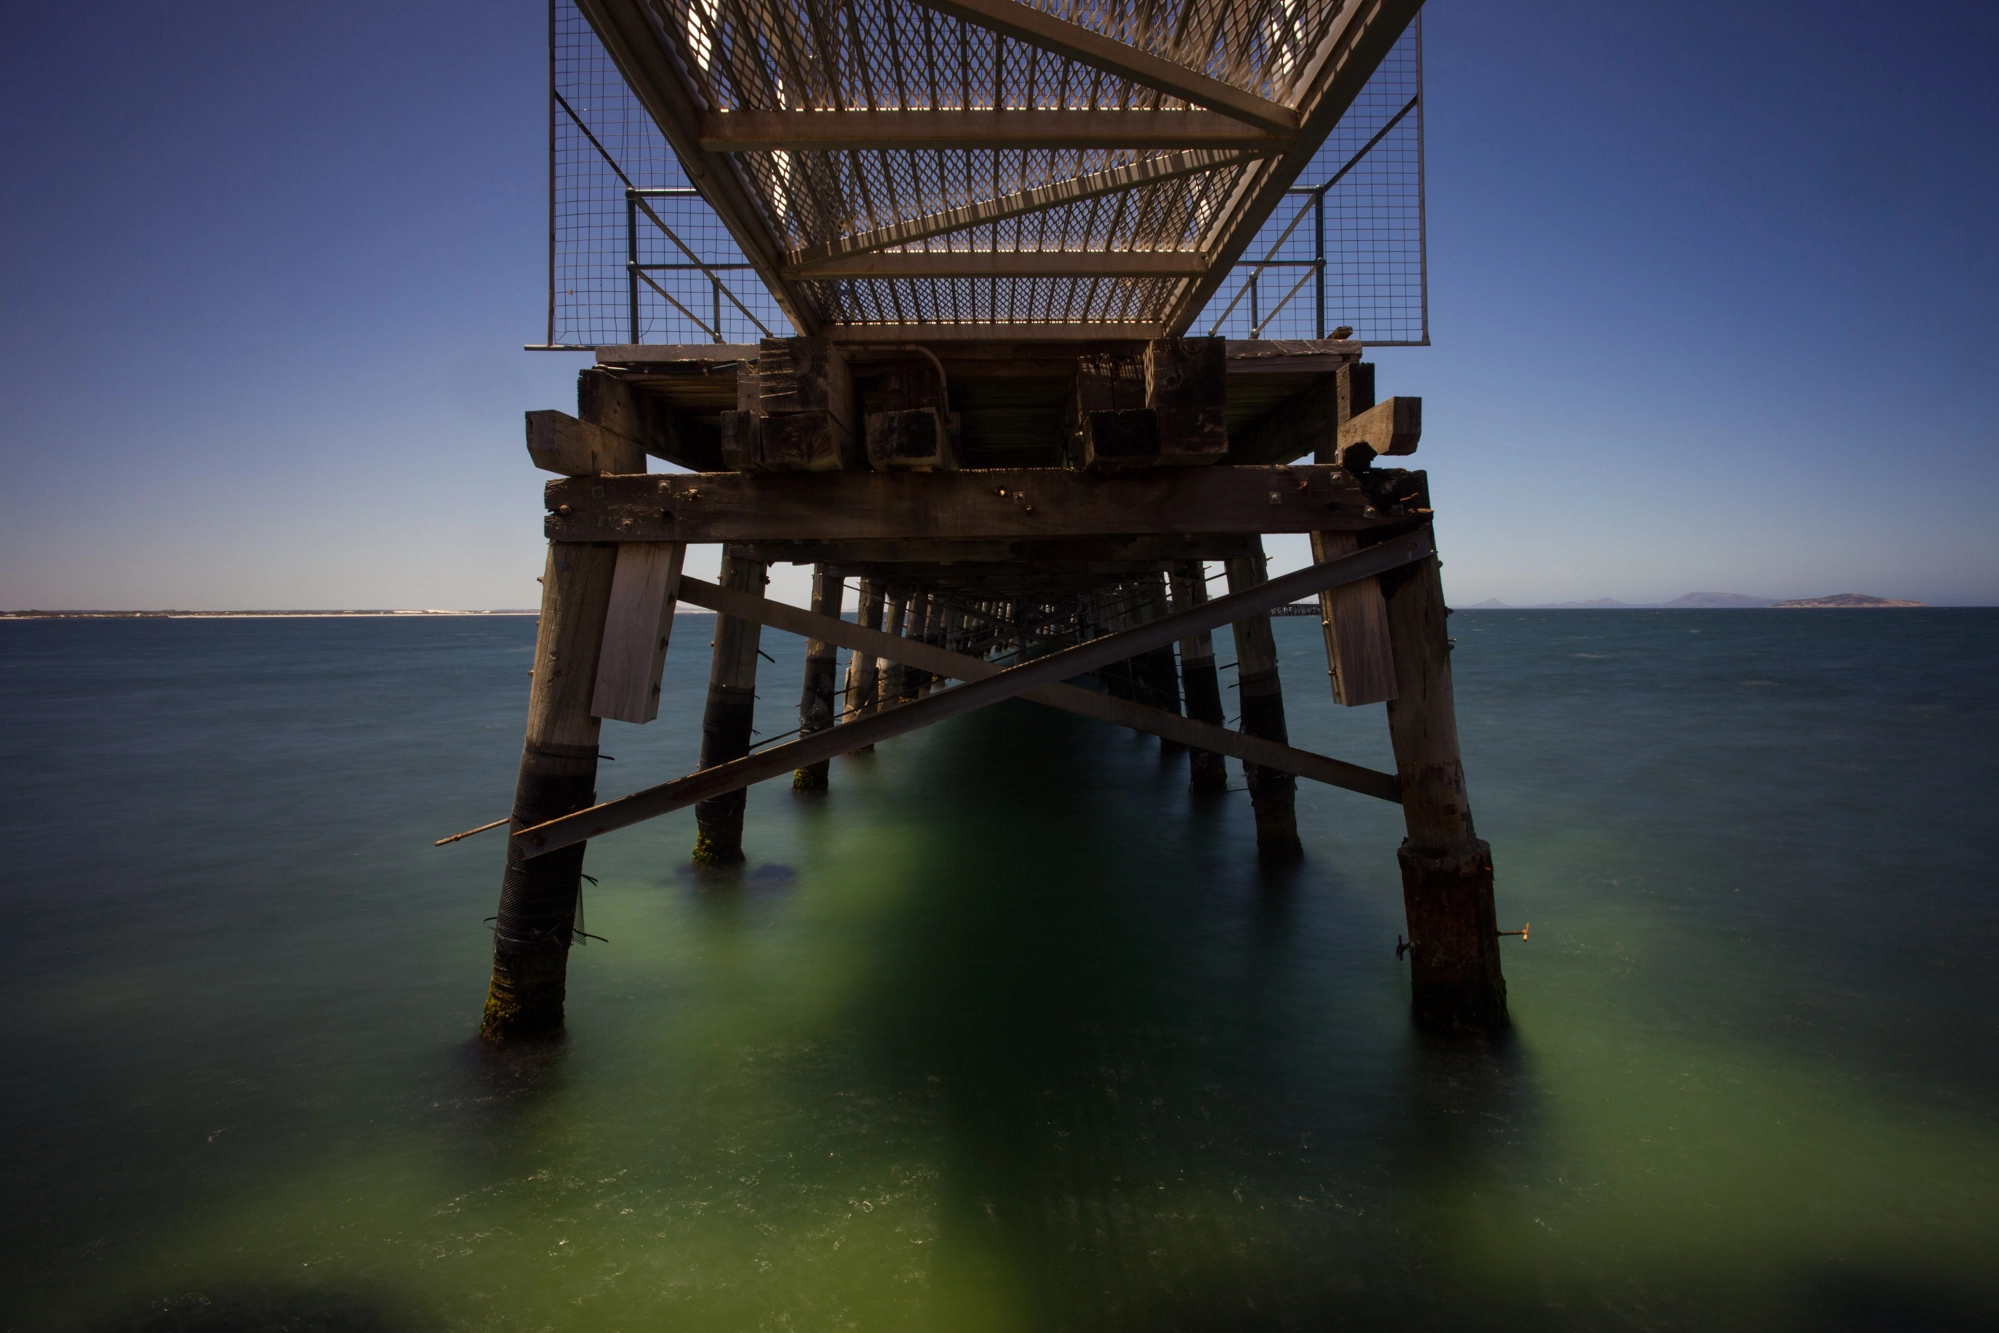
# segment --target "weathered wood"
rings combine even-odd
[[[866,418],[866,453],[869,464],[877,470],[903,469],[921,471],[952,470],[958,466],[957,454],[942,416],[934,406],[869,413]]]
[[[1426,533],[1389,540],[1327,565],[1314,565],[1107,639],[1095,640],[1041,656],[919,701],[884,710],[845,727],[801,738],[516,834],[539,855],[759,782],[854,745],[872,744],[941,721],[1041,686],[1055,683],[1221,624],[1239,621],[1352,579],[1371,576],[1426,557],[1433,549]],[[682,598],[691,601],[701,592],[683,577]]]
[[[700,768],[718,768],[749,754],[752,741],[760,624],[727,616],[717,616],[709,688],[703,717]],[[696,803],[697,840],[691,857],[697,866],[723,866],[743,862],[741,843],[745,798],[741,788],[724,789]],[[767,580],[765,566],[734,551],[725,550],[722,571],[724,584],[736,591],[760,595]]]
[[[878,679],[878,659],[874,652],[855,652],[850,655],[841,720],[844,724],[867,712],[873,706]],[[870,579],[860,579],[857,588],[857,624],[864,628],[880,631],[883,621],[882,597],[878,585]]]
[[[1179,640],[1180,666],[1187,718],[1221,729],[1226,717],[1221,700],[1211,632],[1203,630]],[[1198,561],[1175,562],[1171,576],[1172,611],[1176,613],[1187,611],[1208,601],[1204,564]],[[1228,778],[1222,755],[1232,752],[1203,745],[1190,753],[1190,787],[1198,793],[1215,794],[1226,790]]]
[[[1152,469],[1105,475],[1054,469],[971,470],[924,473],[841,472],[801,476],[772,473],[662,474],[555,480],[545,488],[548,536],[565,541],[683,540],[691,543],[822,540],[1098,537],[1131,534],[1260,533],[1376,529],[1404,522],[1406,507],[1426,497],[1423,474],[1386,472],[1370,484],[1398,484],[1399,503],[1379,510],[1359,479],[1338,467],[1301,466],[1284,468],[1230,467]]]
[[[1276,651],[1267,610],[1235,621],[1232,626],[1237,655],[1240,727],[1243,732],[1279,742],[1288,742]],[[1295,780],[1292,774],[1245,762],[1244,772],[1256,823],[1259,856],[1266,861],[1286,861],[1303,856],[1295,816]],[[1232,597],[1268,585],[1266,560],[1260,550],[1256,555],[1228,562],[1226,568]]]
[[[942,109],[904,110],[849,109],[800,111],[734,110],[704,114],[700,122],[700,145],[709,152],[785,151],[834,152],[879,150],[1030,149],[1109,147],[1150,148],[1257,148],[1284,144],[1285,136],[1249,126],[1237,119],[1204,110]]]
[[[1212,747],[1229,756],[1248,759],[1320,782],[1392,802],[1400,799],[1395,776],[1226,729],[1218,721],[1202,722],[1061,683],[1023,691],[1022,698],[1191,746]],[[960,681],[984,680],[1004,669],[985,660],[822,617],[770,599],[752,599],[708,583],[688,580],[688,602],[740,618],[757,619],[769,627],[807,636],[817,635],[863,654],[892,651],[918,668]]]
[[[1372,363],[1358,361],[1339,368],[1335,373],[1334,385],[1335,399],[1335,424],[1342,424],[1362,414],[1376,404],[1376,366]],[[1323,463],[1339,463],[1335,448],[1335,457],[1317,457],[1315,461]]]
[[[1340,423],[1338,431],[1339,462],[1348,467],[1367,466],[1375,457],[1412,454],[1417,451],[1422,429],[1421,398],[1401,396],[1387,399]]]
[[[761,411],[774,414],[809,411],[827,411],[852,434],[857,426],[853,375],[840,348],[824,337],[791,337],[763,339],[755,368]]]
[[[1160,427],[1158,414],[1148,407],[1086,412],[1082,415],[1080,439],[1082,465],[1087,469],[1102,470],[1157,467],[1160,462]]]
[[[1396,697],[1394,666],[1385,604],[1377,581],[1365,580],[1320,593],[1320,615],[1333,694],[1338,703],[1350,707],[1387,701]],[[1354,533],[1323,532],[1310,535],[1314,559],[1322,562],[1352,552],[1360,546]]]
[[[1433,557],[1401,567],[1380,581],[1386,600],[1396,673],[1397,697],[1388,703],[1388,718],[1401,786],[1407,837],[1399,853],[1410,936],[1414,1009],[1419,1022],[1436,1029],[1491,1031],[1506,1024],[1505,985],[1500,967],[1490,850],[1475,834],[1459,750],[1450,663],[1450,647],[1438,561]]]
[[[594,804],[600,723],[590,710],[617,559],[617,548],[608,545],[552,544],[545,565],[525,737],[510,825],[514,833]],[[561,1028],[568,958],[585,849],[579,845],[554,855],[529,855],[531,844],[510,837],[494,935],[494,962],[480,1033],[487,1041],[504,1042]]]
[[[1227,398],[1227,340],[1217,337],[1151,339],[1143,353],[1144,405],[1155,408],[1197,409],[1225,407]]]
[[[559,411],[539,410],[525,413],[527,449],[536,468],[574,478],[609,473],[645,474],[645,451],[637,442]]]
[[[808,636],[800,705],[800,735],[807,735],[835,726],[835,696],[837,644],[824,638]],[[814,572],[811,602],[812,612],[825,619],[838,619],[843,598],[843,585],[839,578],[821,565]],[[793,787],[794,791],[824,791],[828,785],[829,760],[821,760],[794,770]]]
[[[578,418],[637,443],[645,453],[696,471],[715,471],[723,467],[719,440],[713,427],[701,424],[641,386],[603,369],[588,367],[578,373]]]
[[[756,465],[760,470],[782,472],[826,472],[862,466],[864,451],[860,439],[832,412],[820,408],[767,415],[762,421]]]
[[[674,619],[676,593],[686,549],[682,543],[625,543],[619,545],[591,708],[596,717],[636,723],[648,723],[657,717],[661,676]]]
[[[850,570],[861,566],[911,563],[947,566],[1005,565],[1014,566],[1050,562],[1078,565],[1117,562],[1155,563],[1183,559],[1218,561],[1248,553],[1250,538],[1241,534],[1145,534],[1096,538],[934,540],[882,539],[855,541],[760,541],[743,545],[768,563],[834,564]]]

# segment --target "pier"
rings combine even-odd
[[[577,7],[792,331],[768,330],[712,269],[713,308],[701,312],[660,283],[670,265],[628,261],[631,342],[594,344],[571,412],[529,412],[526,447],[545,472],[546,561],[526,736],[512,816],[482,1035],[496,1042],[559,1028],[587,842],[693,806],[695,863],[722,867],[743,860],[745,789],[777,778],[808,794],[840,783],[838,757],[1013,697],[1143,732],[1186,754],[1192,795],[1217,793],[1240,763],[1265,862],[1303,855],[1294,797],[1300,778],[1402,806],[1408,836],[1400,848],[1414,1017],[1436,1031],[1492,1032],[1506,1023],[1489,847],[1476,836],[1459,754],[1436,526],[1426,473],[1403,466],[1423,434],[1420,397],[1376,395],[1374,366],[1346,327],[1308,338],[1218,337],[1194,326],[1419,8],[1402,0],[1309,4],[1282,19],[1236,0],[1134,11],[1127,22],[998,0],[688,5],[584,0]],[[701,707],[700,765],[693,773],[601,803],[596,792],[600,721],[637,722]],[[1373,770],[1320,753],[1286,725],[1285,693],[1312,689],[1385,714],[1396,771]],[[754,724],[795,686],[758,678],[764,627],[805,636],[807,655],[790,739],[753,749]],[[661,697],[681,602],[716,613],[706,700]],[[1268,619],[1315,596],[1324,633],[1326,679],[1282,680]],[[641,282],[714,340],[641,341]],[[770,566],[812,567],[809,610],[764,596]],[[1271,577],[1263,537],[1307,535],[1313,562]],[[627,184],[629,234],[653,225],[693,257],[645,190]],[[1227,725],[1212,635],[1233,634],[1238,717]],[[717,583],[683,573],[688,544],[724,547]],[[769,336],[723,342],[725,294]]]

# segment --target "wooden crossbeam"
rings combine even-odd
[[[551,540],[591,542],[643,541],[728,542],[900,539],[1053,538],[1151,534],[1262,533],[1379,529],[1428,512],[1425,475],[1378,469],[1364,482],[1332,464],[1288,467],[1157,468],[1109,476],[1062,469],[994,469],[928,473],[890,472],[641,474],[557,479],[545,486],[546,534]]]
[[[917,241],[956,230],[991,223],[1148,184],[1258,160],[1276,150],[1236,152],[1201,149],[1160,154],[1117,167],[1007,193],[943,211],[908,219],[801,249],[788,256],[783,271],[807,278],[818,263]]]
[[[925,6],[1114,75],[1277,133],[1295,131],[1299,120],[1296,110],[1210,77],[1194,69],[1013,0],[917,0]]]
[[[1002,278],[1035,277],[1105,278],[1134,277],[1193,277],[1207,272],[1206,256],[1197,251],[1068,251],[1064,252],[964,251],[872,253],[825,261],[805,269],[786,267],[786,275],[807,280],[884,280],[965,277]]]
[[[843,726],[828,729],[514,833],[538,856],[733,791],[835,755],[928,726],[1041,686],[1055,684],[1219,626],[1267,612],[1296,599],[1422,560],[1435,553],[1426,529],[1364,549],[1331,562],[1311,565],[1245,590],[1149,622],[1141,626],[1040,657]]]
[[[1393,802],[1399,802],[1399,780],[1396,776],[1060,682],[1023,691],[1020,697],[1059,709]],[[716,612],[916,667],[953,680],[976,681],[999,675],[1004,667],[903,636],[897,636],[685,576],[679,581],[679,600]]]
[[[1249,125],[1239,119],[1205,110],[1130,110],[1011,109],[855,110],[794,111],[742,110],[705,112],[699,122],[700,147],[708,152],[995,149],[1047,150],[1110,147],[1165,149],[1196,148],[1243,149],[1280,148],[1289,144],[1287,135]]]

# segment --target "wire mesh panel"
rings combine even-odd
[[[1323,338],[1343,326],[1371,345],[1428,345],[1421,84],[1421,17],[1404,33],[1280,206],[1259,233],[1191,330],[1237,338]]]
[[[1094,148],[821,152],[768,147],[734,156],[777,242],[802,262],[846,252],[892,255],[1202,252],[1219,233],[1264,166],[1254,155]],[[717,215],[701,197],[574,0],[551,0],[550,346],[747,341],[795,330]],[[1410,25],[1189,331],[1241,338],[1323,338],[1342,325],[1370,343],[1427,343],[1424,273],[1420,25]],[[738,0],[654,0],[689,48],[681,68],[710,105],[994,108],[1179,106],[1173,99],[898,0],[842,0],[830,23],[799,29],[781,6]],[[809,269],[793,282],[815,319],[848,324],[1102,325],[1156,328],[1191,288],[1187,277],[1114,276],[816,280]],[[1270,66],[1247,63],[1227,32],[1252,11],[1233,0],[1187,0],[1173,29],[1120,36],[1163,51],[1178,43],[1214,77],[1276,91]],[[1006,200],[1121,169],[1145,175],[1112,191],[1007,211]],[[1101,27],[1110,15],[1063,6],[1064,18]],[[1301,10],[1330,21],[1342,5],[1309,0]],[[1272,51],[1289,51],[1297,38],[1271,29]]]
[[[717,216],[690,187],[679,162],[572,0],[553,0],[551,11],[552,88],[551,93],[551,302],[548,343],[576,347],[634,343],[755,342],[759,337],[793,332]]]

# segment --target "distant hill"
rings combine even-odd
[[[1761,608],[1773,605],[1773,599],[1737,593],[1719,592],[1691,592],[1663,605],[1668,608],[1687,609]]]
[[[1923,607],[1928,604],[1917,601],[1892,599],[1854,593],[1844,593],[1815,598],[1778,601],[1770,604],[1773,609],[1840,609],[1863,608],[1902,608]]]

